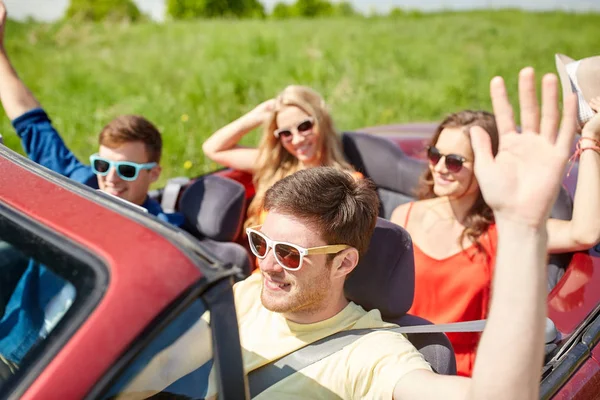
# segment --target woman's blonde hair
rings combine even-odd
[[[256,191],[255,196],[248,209],[248,217],[245,226],[250,226],[258,224],[263,205],[265,193],[272,185],[281,179],[301,169],[298,159],[287,151],[273,133],[278,128],[276,121],[277,113],[287,106],[296,106],[314,118],[315,124],[313,128],[314,133],[318,134],[317,151],[316,156],[320,161],[320,166],[332,166],[340,169],[353,170],[349,163],[345,160],[342,150],[341,140],[334,127],[332,120],[322,96],[309,87],[296,85],[292,85],[285,88],[276,98],[275,109],[269,121],[265,124],[264,131],[259,147],[259,153],[254,178],[254,184]]]

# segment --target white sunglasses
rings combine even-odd
[[[310,117],[298,123],[295,129],[301,136],[306,136],[311,133],[314,126],[314,118]],[[282,128],[274,131],[273,133],[276,138],[281,140],[287,142],[291,141],[293,136],[291,128]]]
[[[305,248],[291,243],[279,241],[273,241],[261,232],[257,230],[262,225],[246,228],[250,248],[253,254],[260,259],[264,259],[268,253],[269,249],[273,248],[275,259],[284,269],[292,271],[297,271],[301,268],[304,257],[308,255],[319,254],[334,254],[351,247],[347,245],[329,245],[310,248]]]

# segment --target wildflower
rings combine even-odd
[[[186,122],[190,119],[189,118],[188,114],[185,114],[181,115],[181,120],[182,122]]]
[[[183,165],[184,169],[188,170],[192,168],[193,164],[192,161],[188,160],[186,161],[185,161]]]

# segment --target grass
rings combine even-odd
[[[447,113],[467,108],[490,109],[488,86],[490,78],[499,74],[505,76],[514,95],[518,70],[525,65],[534,66],[539,74],[555,71],[554,53],[562,52],[576,59],[592,55],[600,49],[598,14],[536,13],[506,10],[498,11],[453,12],[408,15],[400,18],[365,18],[273,21],[204,21],[158,24],[10,24],[7,28],[7,48],[20,75],[45,107],[68,145],[83,161],[96,148],[97,134],[110,119],[125,112],[142,114],[158,125],[164,136],[163,176],[158,185],[162,185],[168,177],[183,175],[194,176],[217,167],[202,156],[201,143],[211,133],[292,83],[310,85],[324,95],[340,131],[380,124],[438,120]],[[0,121],[6,144],[21,151],[19,141],[3,114]],[[260,132],[254,132],[242,140],[246,144],[257,144]]]

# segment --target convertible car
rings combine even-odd
[[[227,169],[200,177],[171,179],[165,187],[149,194],[161,202],[165,210],[182,212],[186,221],[184,229],[174,228],[133,206],[57,175],[0,145],[0,316],[0,349],[12,344],[16,334],[3,326],[16,327],[22,319],[19,307],[44,304],[44,308],[36,317],[41,328],[22,346],[14,346],[14,354],[0,354],[0,396],[4,398],[101,399],[126,398],[127,387],[158,352],[181,337],[204,312],[211,311],[212,360],[150,398],[204,398],[208,371],[216,367],[220,399],[244,399],[258,393],[256,376],[244,374],[232,292],[233,283],[248,275],[253,264],[241,233],[247,205],[254,194],[251,175]],[[407,232],[386,220],[395,206],[412,199],[412,191],[425,165],[423,147],[433,132],[432,124],[373,127],[343,134],[344,152],[351,163],[376,183],[381,201],[380,216],[370,248],[345,286],[347,297],[368,309],[379,308],[386,319],[404,326],[428,324],[422,319],[406,314],[412,303],[414,284],[412,246]],[[600,397],[600,247],[588,251],[550,257],[548,267],[548,310],[550,319],[541,387],[542,399],[594,399]],[[438,373],[455,374],[455,363],[451,345],[443,333],[416,333],[407,335]],[[552,212],[555,218],[570,218],[577,169],[575,165]],[[20,285],[24,274],[33,273],[39,278],[26,291]],[[51,291],[39,283],[51,281],[55,289]],[[512,343],[498,343],[509,351]]]

